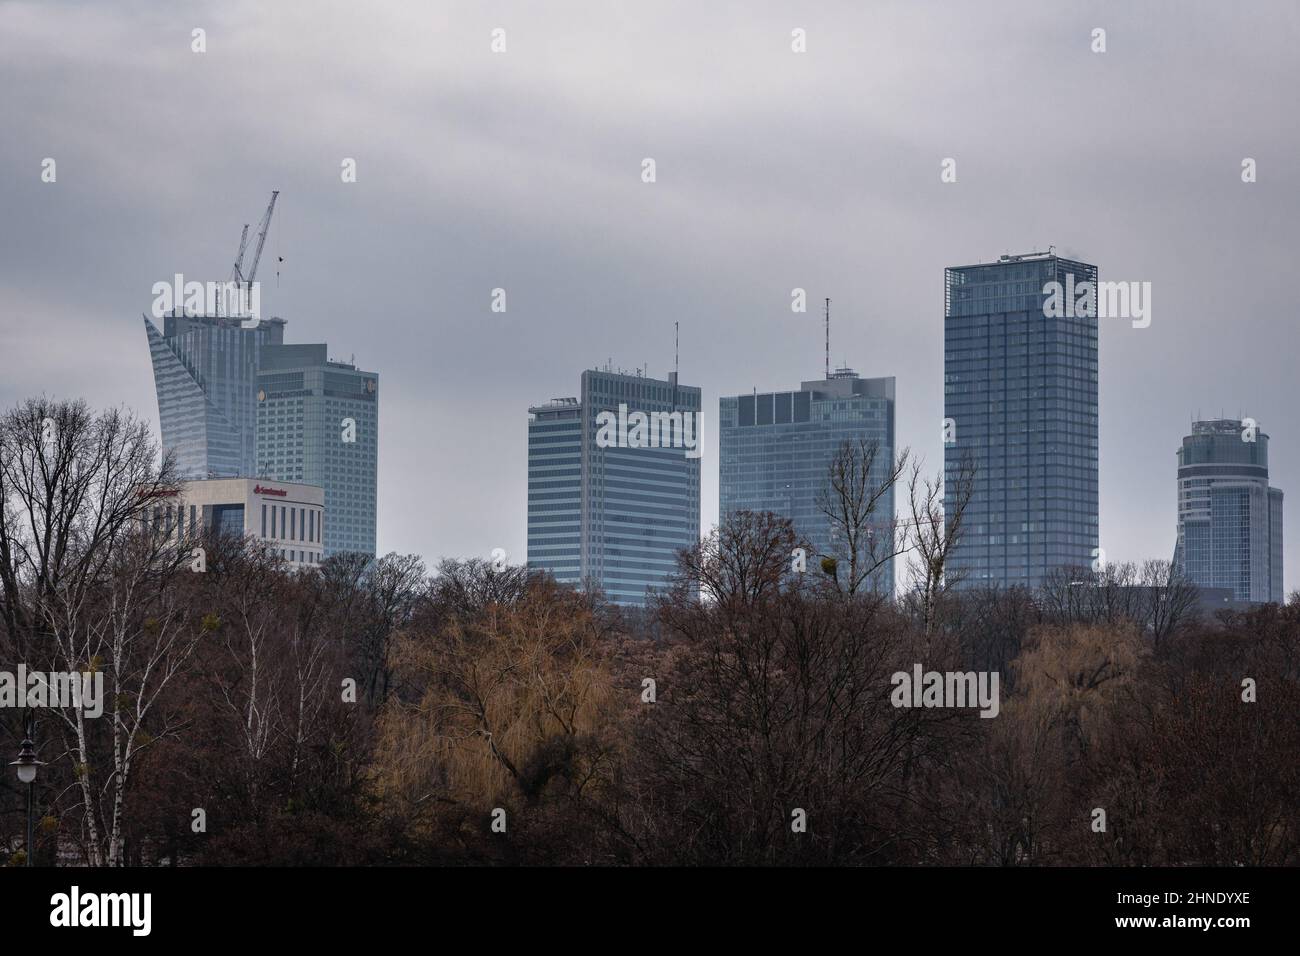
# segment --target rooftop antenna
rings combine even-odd
[[[680,326],[680,322],[675,320],[675,348],[674,363],[673,386],[673,393],[672,400],[674,409],[676,409],[678,404],[678,394],[680,359],[679,342]]]
[[[825,299],[825,374],[828,381],[830,380],[829,341],[830,317],[830,306],[831,300],[829,297]]]

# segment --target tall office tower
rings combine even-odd
[[[999,262],[948,268],[945,279],[945,429],[956,434],[945,435],[945,508],[951,513],[955,480],[964,459],[977,468],[973,492],[963,520],[963,534],[948,564],[949,579],[959,586],[1037,586],[1054,567],[1090,567],[1098,556],[1098,333],[1095,266],[1042,253],[1000,257]],[[1084,282],[1093,284],[1091,302],[1079,294]]]
[[[1178,522],[1175,560],[1193,582],[1202,587],[1231,589],[1237,601],[1278,602],[1284,601],[1282,571],[1282,492],[1268,485],[1268,436],[1235,420],[1196,421],[1178,452]]]
[[[328,360],[326,344],[278,344],[262,347],[257,382],[257,477],[319,485],[324,489],[325,525],[323,543],[325,556],[346,552],[376,554],[378,414],[378,374],[360,370],[353,364]]]
[[[528,438],[528,567],[547,570],[561,583],[580,585],[582,581],[582,496],[583,428],[582,407],[577,398],[562,398],[529,409]]]
[[[157,391],[162,445],[173,452],[182,478],[249,476],[255,472],[256,382],[260,348],[283,341],[283,319],[264,320],[255,328],[243,328],[237,319],[169,314],[164,317],[162,333],[148,317],[144,317]]]
[[[844,441],[863,439],[879,444],[868,481],[880,483],[895,455],[895,378],[862,379],[850,369],[838,369],[827,380],[802,382],[800,390],[720,398],[720,517],[739,510],[768,511],[787,517],[822,555],[834,554],[829,524],[819,505],[827,488],[829,465]],[[894,521],[894,495],[892,487],[880,500],[873,521],[884,528]],[[888,561],[870,583],[881,594],[892,595],[894,587],[893,561]]]
[[[677,551],[698,543],[700,515],[700,389],[678,385],[675,371],[665,381],[604,369],[583,371],[580,397],[555,400],[529,409],[528,508],[528,566],[549,571],[559,580],[601,590],[612,603],[631,605],[645,604],[647,592],[665,587],[675,571]]]

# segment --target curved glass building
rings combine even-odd
[[[1248,420],[1220,419],[1194,422],[1191,435],[1185,436],[1178,452],[1178,521],[1175,560],[1200,587],[1230,589],[1236,601],[1279,602],[1283,601],[1282,514],[1283,492],[1268,485],[1268,437]]]

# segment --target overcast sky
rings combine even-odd
[[[1176,450],[1193,416],[1253,416],[1271,437],[1271,482],[1286,491],[1286,588],[1300,587],[1300,440],[1296,354],[1300,4],[1278,2],[664,2],[67,2],[0,2],[0,403],[39,393],[131,407],[156,424],[156,399],[141,316],[159,279],[226,277],[245,221],[257,223],[274,188],[282,191],[261,268],[263,313],[285,317],[287,342],[328,341],[331,355],[380,373],[379,549],[439,556],[525,555],[526,407],[577,392],[580,370],[606,362],[665,378],[673,363],[673,321],[681,321],[681,381],[704,389],[703,526],[717,520],[717,398],[742,391],[787,389],[822,374],[821,298],[833,298],[832,358],[865,374],[897,376],[898,440],[941,466],[943,267],[1054,246],[1098,265],[1102,279],[1152,282],[1151,327],[1103,319],[1100,337],[1101,543],[1111,561],[1173,555]],[[792,288],[808,290],[809,313],[791,314]],[[957,159],[957,183],[939,182],[944,157]],[[1242,158],[1258,161],[1258,183],[1241,182]],[[494,287],[506,288],[508,312],[489,311]],[[641,182],[644,157],[656,159],[657,182]],[[44,158],[56,159],[57,182],[40,181]],[[791,52],[793,29],[806,30],[807,53]],[[341,182],[343,159],[356,159],[357,182]],[[191,52],[193,29],[206,30],[206,53]],[[491,52],[493,29],[505,29],[506,53]],[[1106,53],[1091,51],[1096,27],[1106,29]]]

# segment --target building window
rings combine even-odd
[[[267,533],[267,507],[264,502],[261,507],[261,536],[266,539]]]
[[[289,508],[290,520],[290,526],[289,539],[292,540],[296,539],[297,535],[297,513],[298,509],[294,508]]]

